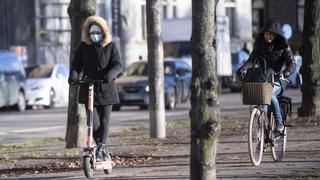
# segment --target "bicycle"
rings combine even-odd
[[[109,160],[98,162],[96,160],[96,151],[97,147],[93,145],[93,118],[94,90],[94,84],[99,83],[108,83],[108,81],[102,80],[83,79],[78,81],[75,83],[79,85],[82,84],[87,84],[89,85],[88,90],[89,88],[88,95],[88,102],[87,107],[88,105],[87,120],[87,126],[88,124],[87,135],[86,146],[83,150],[83,167],[85,176],[89,178],[93,177],[93,170],[97,169],[98,170],[104,170],[105,174],[110,174],[114,166],[114,162],[111,159]]]
[[[291,98],[284,96],[278,96],[277,98],[279,102],[285,128],[281,133],[275,129],[275,119],[273,116],[273,110],[271,105],[255,105],[251,112],[249,124],[248,143],[250,158],[251,161],[254,166],[258,166],[261,163],[263,152],[266,152],[267,147],[271,147],[272,156],[275,162],[279,162],[277,161],[282,161],[285,155],[287,134],[288,129],[287,120],[287,115],[291,116],[292,102]]]

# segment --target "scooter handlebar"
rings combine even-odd
[[[74,83],[80,85],[80,84],[89,83],[95,83],[93,84],[100,83],[109,83],[112,81],[108,80],[102,79],[104,80],[98,79],[94,79],[96,80],[90,79],[80,79],[82,80],[78,80]]]

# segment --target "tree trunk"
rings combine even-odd
[[[216,67],[216,29],[215,20],[216,0],[192,0],[192,36],[191,40],[192,50],[192,72],[191,95],[191,108],[190,112],[191,120],[191,150],[190,179],[195,180],[211,180],[216,179],[216,169],[215,160],[217,148],[217,139],[220,133],[220,112],[218,96],[218,81]]]
[[[146,0],[147,27],[147,34],[148,56],[148,62],[149,84],[149,102],[150,124],[150,134],[151,138],[165,138],[166,134],[165,129],[166,128],[165,123],[164,95],[164,81],[163,58],[163,47],[161,35],[162,29],[162,0]]]
[[[69,97],[68,112],[67,129],[65,139],[66,137],[66,147],[68,148],[79,147],[85,145],[86,129],[86,114],[84,106],[78,104],[79,86],[69,86]],[[70,61],[71,65],[74,55],[74,54],[81,41],[81,35],[82,25],[85,19],[89,16],[95,15],[96,1],[94,0],[71,0],[68,9],[68,13],[70,18],[71,26],[71,40]]]
[[[303,78],[302,82],[303,82],[301,89],[302,93],[302,105],[298,112],[299,116],[306,117],[320,117],[320,63],[320,4],[320,0],[305,0],[304,15],[304,26],[303,35],[302,56],[303,62],[301,67],[300,72]]]

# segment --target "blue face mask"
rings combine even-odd
[[[93,42],[96,43],[100,42],[102,39],[102,34],[91,34],[90,37]]]

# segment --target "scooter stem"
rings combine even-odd
[[[89,123],[87,135],[87,141],[86,143],[87,147],[93,148],[93,130],[93,110],[94,94],[93,90],[94,88],[94,83],[90,83],[89,87],[88,96],[88,117],[87,115],[88,120],[87,120]]]

